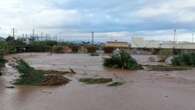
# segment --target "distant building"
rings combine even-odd
[[[118,48],[129,48],[129,43],[128,42],[124,42],[112,41],[108,41],[105,45],[105,47],[109,47]]]
[[[128,42],[124,42],[114,41],[108,41],[104,46],[104,52],[107,53],[112,53],[114,50],[119,49],[129,49],[130,46]]]
[[[131,46],[133,48],[139,48],[158,49],[160,48],[165,49],[172,49],[170,48],[179,49],[187,49],[194,50],[195,48],[195,43],[189,42],[181,42],[165,41],[160,41],[148,40],[144,40],[144,38],[138,37],[134,37],[133,39],[132,37]]]

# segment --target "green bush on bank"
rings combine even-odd
[[[195,66],[195,53],[183,53],[178,55],[174,57],[173,57],[172,61],[172,65],[179,66]]]
[[[141,69],[141,67],[136,61],[134,58],[132,58],[130,54],[124,51],[120,51],[117,53],[112,53],[114,54],[110,57],[112,58],[108,58],[104,59],[104,66],[106,67],[117,68],[128,69],[132,70]]]

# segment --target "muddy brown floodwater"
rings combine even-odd
[[[74,76],[68,76],[72,81],[68,84],[63,86],[55,87],[41,87],[21,86],[17,86],[12,89],[5,87],[9,85],[9,81],[17,74],[8,66],[6,71],[4,75],[0,77],[0,110],[195,110],[195,70],[180,71],[164,72],[148,71],[144,70],[134,71],[117,70],[111,69],[105,69],[102,65],[102,56],[94,57],[84,54],[58,54],[50,55],[47,53],[28,53],[26,54],[22,54],[7,56],[7,58],[15,57],[19,57],[23,58],[30,64],[34,67],[38,69],[47,69],[65,70],[69,68],[73,69],[78,73]],[[116,87],[109,87],[104,84],[100,85],[86,85],[79,82],[78,83],[78,79],[82,77],[110,77],[116,80],[124,81],[126,83],[124,85]],[[138,59],[140,63],[151,63],[146,60],[147,56],[133,56]]]

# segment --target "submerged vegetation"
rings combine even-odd
[[[115,87],[120,86],[124,84],[124,82],[113,82],[107,86],[111,87]]]
[[[16,68],[20,74],[19,80],[18,78],[15,83],[17,85],[31,85],[38,86],[42,85],[47,86],[51,86],[58,85],[67,84],[70,80],[66,78],[62,75],[62,72],[52,71],[35,70],[35,69],[31,67],[23,60],[19,60],[17,65]],[[53,72],[55,73],[50,73]],[[59,73],[61,74],[56,74]]]
[[[120,51],[116,53],[113,53],[111,57],[112,58],[108,58],[104,59],[104,65],[105,67],[118,68],[127,69],[134,70],[141,69],[141,67],[136,61],[134,58],[132,58],[130,54],[124,51]]]
[[[40,71],[38,71],[28,65],[25,61],[21,60],[20,61],[19,59],[18,64],[16,67],[17,69],[20,74],[19,80],[18,78],[15,83],[15,84],[20,85],[40,85],[44,79],[45,79],[44,74],[40,73]]]
[[[87,84],[103,84],[108,83],[113,81],[112,78],[82,78],[78,80],[81,82]]]
[[[163,65],[145,65],[145,67],[146,67],[148,71],[180,71],[189,70],[193,68],[187,67],[186,66],[184,67],[177,66],[167,65],[168,66]]]
[[[120,86],[124,84],[124,82],[115,81],[111,78],[80,78],[79,81],[85,84],[93,85],[94,84],[107,84],[108,87],[115,87]]]
[[[173,57],[172,61],[172,65],[181,66],[195,66],[195,53],[183,53],[178,55],[174,57]]]

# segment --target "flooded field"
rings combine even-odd
[[[19,57],[25,59],[29,64],[37,69],[54,70],[59,70],[63,71],[69,69],[69,68],[73,69],[77,74],[73,76],[69,75],[68,77],[72,80],[69,84],[63,86],[55,87],[46,87],[24,86],[17,86],[14,88],[7,88],[12,80],[17,76],[17,72],[13,70],[7,64],[4,75],[0,77],[0,110],[194,110],[195,108],[195,70],[175,71],[164,72],[160,71],[150,71],[144,70],[132,71],[112,69],[107,69],[102,66],[103,61],[101,56],[93,57],[89,55],[85,54],[55,54],[51,55],[47,53],[28,53],[26,54],[20,54],[7,56],[7,60],[13,57]],[[81,78],[85,78],[86,77],[97,77],[112,78],[117,81],[121,81],[125,83],[121,86],[113,87],[108,87],[107,84],[91,85],[87,85],[79,82],[78,79]],[[149,56],[133,56],[142,64],[154,64],[148,61]]]

